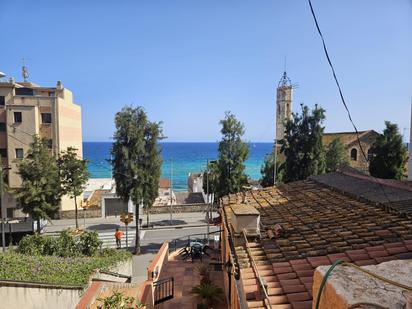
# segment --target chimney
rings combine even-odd
[[[244,229],[247,235],[252,236],[256,236],[260,234],[260,228],[259,230],[260,220],[260,213],[256,208],[251,205],[247,204],[239,204],[235,205],[230,205],[233,212],[232,221],[232,226],[236,234],[237,233],[241,233]]]

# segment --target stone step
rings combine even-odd
[[[260,301],[254,300],[256,301],[247,301],[248,305],[248,308],[265,308],[265,306],[264,301]]]

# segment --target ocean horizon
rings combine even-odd
[[[218,142],[160,142],[163,162],[161,170],[161,178],[170,178],[172,174],[172,181],[173,189],[177,191],[186,191],[188,174],[195,172],[200,172],[205,169],[207,160],[213,160],[217,159],[218,153]],[[111,178],[110,151],[112,142],[89,142],[83,142],[83,156],[88,162],[88,168],[91,178]],[[273,143],[267,142],[249,142],[249,159],[245,162],[246,168],[246,173],[251,179],[256,180],[261,178],[260,170],[264,160],[264,157],[272,151]]]

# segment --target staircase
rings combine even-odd
[[[270,308],[264,303],[265,296],[251,262],[245,247],[241,246],[235,247],[241,271],[241,277],[247,302],[249,308]],[[269,297],[269,301],[272,305],[272,308],[278,308],[275,304],[279,305],[279,297],[282,297],[283,291],[274,273],[272,264],[267,257],[260,243],[248,242],[249,250],[258,270],[260,276],[263,280],[264,284],[267,288],[267,293]],[[291,305],[284,304],[284,307],[278,307],[281,308],[287,308]]]

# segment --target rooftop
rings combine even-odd
[[[357,140],[357,136],[356,132],[337,132],[333,133],[324,133],[322,139],[323,143],[327,145],[331,143],[335,139],[339,138],[342,143],[348,146],[353,144],[358,141]],[[365,140],[371,137],[374,139],[375,138],[380,134],[373,130],[367,130],[365,131],[358,131],[359,137],[361,141]]]
[[[340,173],[334,173],[315,177],[305,181],[300,181],[260,190],[249,191],[244,194],[232,195],[223,199],[224,210],[230,223],[234,214],[232,208],[234,203],[238,207],[245,205],[254,206],[261,214],[261,240],[251,240],[249,247],[261,276],[267,284],[270,303],[274,305],[283,305],[275,308],[312,308],[312,292],[313,274],[316,267],[322,265],[330,265],[338,258],[360,265],[372,265],[391,260],[412,258],[412,222],[406,218],[402,211],[390,210],[378,202],[371,202],[365,196],[372,199],[375,195],[369,192],[368,188],[378,194],[375,182]],[[264,305],[257,283],[257,277],[248,254],[245,254],[245,244],[239,239],[235,239],[236,253],[241,269],[241,276],[249,308],[260,307]],[[411,192],[405,189],[390,187],[384,184],[386,190],[402,190],[397,193],[409,198]],[[408,206],[412,209],[412,195]]]

